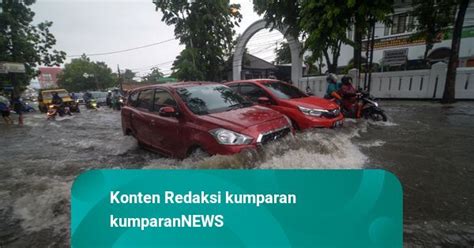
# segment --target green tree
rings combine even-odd
[[[448,30],[449,26],[452,25],[454,18],[456,5],[453,4],[453,0],[414,0],[413,3],[414,8],[412,13],[413,17],[417,20],[412,27],[416,29],[417,32],[411,37],[414,39],[425,39],[426,47],[424,54],[424,58],[426,59],[429,52],[433,47],[435,42],[437,42],[441,34]]]
[[[282,30],[287,28],[287,33],[297,37],[301,34],[301,29],[299,25],[299,21],[301,12],[301,2],[304,1],[296,0],[284,0],[278,1],[258,0],[254,0],[254,10],[257,14],[262,15],[267,22],[268,26],[272,25]]]
[[[367,19],[378,20],[385,19],[386,14],[391,12],[392,8],[393,0],[376,0],[372,1],[354,0],[302,0],[298,1],[288,0],[274,1],[256,0],[254,3],[254,8],[258,14],[262,15],[268,24],[282,28],[288,27],[288,32],[295,37],[301,37],[305,38],[304,49],[313,53],[308,60],[313,63],[322,57],[325,58],[327,67],[330,72],[335,72],[342,44],[348,44],[354,46],[358,44],[357,49],[359,58],[362,36],[369,27]],[[358,43],[353,42],[347,34],[347,30],[355,30],[354,25],[356,20],[358,20],[357,29],[356,31],[359,41]]]
[[[275,48],[275,52],[276,56],[275,60],[275,64],[286,64],[291,63],[291,51],[288,43],[286,42],[282,42],[279,47]]]
[[[191,48],[184,48],[180,53],[175,60],[172,67],[173,72],[170,76],[180,80],[187,81],[200,81],[205,80],[204,72],[199,68],[195,62],[195,59],[198,54],[197,49]]]
[[[164,76],[162,72],[160,71],[158,67],[155,67],[151,69],[151,72],[143,77],[142,80],[146,82],[158,82],[160,78],[162,78]]]
[[[459,53],[461,40],[462,36],[462,31],[466,12],[469,5],[469,0],[457,0],[458,10],[453,30],[452,38],[451,51],[449,60],[447,73],[445,86],[442,101],[442,103],[453,103],[455,100],[455,88],[457,69],[459,57]]]
[[[36,0],[25,0],[21,1],[13,0],[2,0],[0,4],[2,11],[0,14],[0,61],[23,63],[26,69],[26,74],[12,74],[8,75],[0,74],[0,83],[12,83],[14,87],[15,92],[19,93],[24,90],[32,78],[39,74],[35,68],[39,65],[54,66],[58,66],[62,63],[66,56],[65,52],[52,49],[56,43],[54,35],[50,33],[49,29],[53,23],[48,21],[43,22],[36,25],[32,25],[34,14],[30,7]]]
[[[134,81],[135,76],[136,78],[136,73],[129,69],[125,69],[125,70],[121,75],[121,77],[127,81]]]
[[[74,59],[69,63],[65,64],[65,67],[58,77],[58,84],[69,91],[76,92],[90,90],[103,90],[115,86],[117,82],[117,79],[110,68],[103,62],[93,62],[87,57],[84,55],[80,58]]]
[[[311,61],[316,61],[321,53],[322,53],[326,61],[329,72],[336,72],[341,46],[343,44],[352,44],[352,42],[347,35],[347,32],[351,27],[350,17],[352,13],[345,0],[323,0],[319,1],[303,1],[302,5],[300,26],[306,35],[305,47],[311,51],[315,56],[311,58]]]
[[[185,48],[176,59],[173,64],[174,76],[181,80],[204,80],[217,81],[222,78],[222,68],[225,60],[231,52],[233,45],[234,26],[238,25],[242,17],[239,11],[241,5],[235,4],[229,4],[229,0],[201,0],[190,3],[186,0],[155,0],[156,10],[160,10],[163,14],[162,20],[168,25],[174,25],[175,31],[175,36],[179,39],[180,43],[185,45]]]
[[[375,0],[371,1],[359,0],[347,0],[347,6],[352,14],[350,17],[353,25],[351,30],[354,32],[354,38],[352,44],[354,49],[353,58],[353,67],[359,68],[361,63],[362,43],[362,38],[369,33],[368,31],[377,21],[385,23],[386,25],[390,24],[390,17],[387,15],[393,12],[393,8],[394,0]]]

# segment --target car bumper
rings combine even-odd
[[[224,155],[230,155],[240,153],[245,153],[254,154],[254,152],[260,149],[266,145],[270,143],[277,142],[277,141],[282,139],[289,135],[293,136],[294,134],[294,129],[291,128],[289,131],[274,139],[266,141],[265,143],[255,142],[255,141],[250,144],[246,145],[223,145],[216,143],[215,144],[211,146],[206,148],[208,153],[213,155],[217,154]]]
[[[300,128],[300,129],[315,128],[332,128],[339,127],[343,125],[344,118],[342,114],[340,114],[340,115],[334,118],[318,117],[305,117],[304,120],[300,121],[298,124]]]

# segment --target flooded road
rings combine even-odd
[[[122,136],[119,113],[104,108],[97,111],[83,110],[81,114],[55,121],[46,121],[43,114],[26,114],[24,127],[0,125],[0,247],[64,247],[69,245],[69,199],[70,187],[75,177],[85,170],[96,168],[169,168],[173,169],[192,168],[326,168],[334,169],[359,168],[381,168],[389,170],[398,176],[404,187],[404,238],[406,247],[472,247],[474,243],[474,176],[474,102],[461,102],[446,108],[436,103],[420,102],[384,102],[383,105],[391,119],[386,123],[374,123],[348,120],[343,128],[334,130],[316,130],[297,134],[295,138],[288,138],[269,145],[256,157],[247,157],[243,155],[203,157],[196,155],[181,161],[168,158],[140,149],[133,138]]]

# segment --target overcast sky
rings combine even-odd
[[[68,62],[74,55],[104,53],[118,51],[139,47],[167,40],[174,39],[174,27],[161,22],[161,13],[156,11],[152,0],[40,0],[31,7],[36,14],[34,22],[53,21],[53,27],[49,30],[56,36],[57,42],[56,49],[65,51],[68,55]],[[146,74],[155,64],[166,74],[170,74],[172,62],[183,48],[176,39],[164,43],[130,51],[107,55],[91,56],[93,60],[106,62],[115,72],[119,64],[121,70],[126,68],[134,70],[140,75]],[[254,36],[247,46],[251,53],[269,61],[273,61],[275,44],[283,40],[283,36],[276,31],[271,32],[261,31]],[[243,17],[240,27],[236,28],[237,33],[242,33],[250,24],[259,19],[258,15],[253,12],[252,0],[231,0],[232,3],[240,3]]]

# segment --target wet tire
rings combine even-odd
[[[294,130],[300,130],[299,126],[298,125],[294,120],[290,119],[291,121],[292,126]]]
[[[387,117],[385,113],[383,111],[377,110],[373,110],[368,114],[368,118],[372,120],[373,121],[381,121],[385,122],[387,121]]]
[[[198,159],[208,157],[211,155],[208,153],[200,147],[195,147],[189,152],[188,153],[188,157],[194,159]]]

